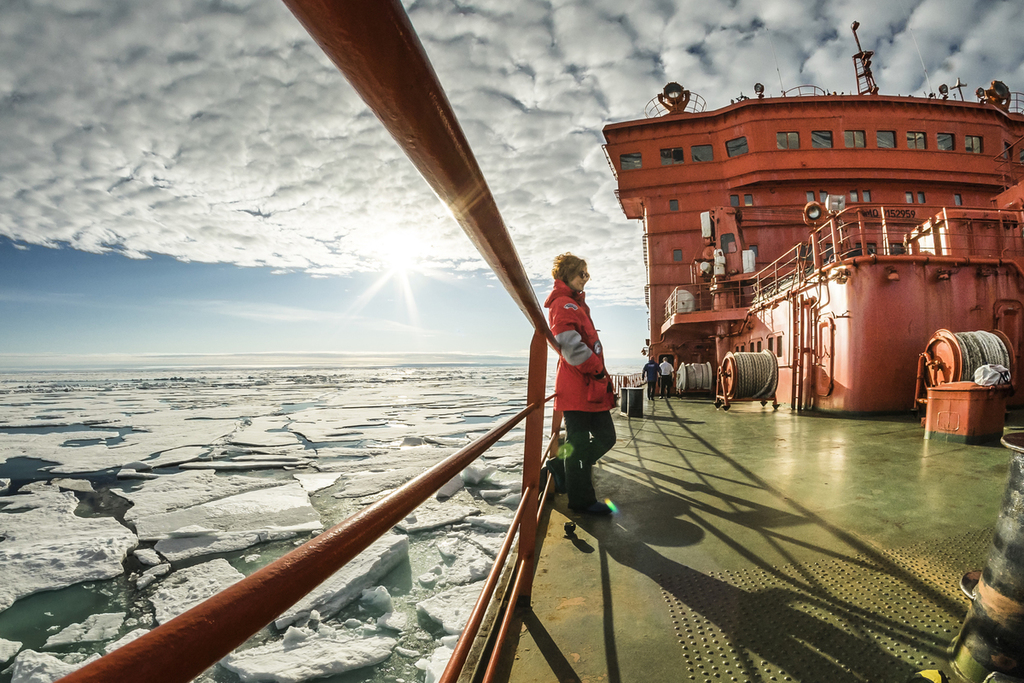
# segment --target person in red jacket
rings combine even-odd
[[[602,346],[585,301],[584,288],[590,277],[585,261],[567,252],[555,258],[552,272],[554,286],[544,305],[549,311],[549,324],[560,350],[555,383],[555,409],[563,412],[566,428],[566,442],[560,450],[558,458],[548,461],[548,468],[555,480],[556,489],[567,491],[569,508],[589,514],[609,514],[612,508],[597,500],[591,477],[592,465],[615,445],[616,435],[610,411],[616,402],[604,364]]]

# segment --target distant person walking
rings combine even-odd
[[[549,322],[559,348],[559,356],[555,384],[555,409],[563,412],[566,428],[566,442],[560,449],[557,458],[549,460],[546,467],[555,480],[556,489],[567,491],[569,508],[586,514],[604,515],[612,511],[608,505],[597,500],[592,481],[592,466],[615,444],[616,436],[610,411],[616,401],[603,360],[603,350],[585,301],[584,288],[590,277],[585,261],[567,252],[555,257],[552,272],[554,282],[553,289],[543,305],[549,309]]]
[[[661,393],[663,398],[668,398],[671,393],[672,385],[673,365],[668,361],[667,357],[663,357],[660,367]]]
[[[647,384],[647,398],[652,401],[655,397],[657,384],[660,374],[660,367],[651,357],[642,369],[642,375]]]

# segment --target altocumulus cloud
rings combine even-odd
[[[117,252],[136,259],[160,252],[185,261],[222,262],[331,276],[386,269],[390,244],[412,242],[426,267],[454,272],[484,268],[471,246],[382,128],[282,4],[274,0],[199,0],[137,3],[113,0],[12,0],[0,6],[0,232],[18,243]],[[998,78],[1024,91],[1024,46],[1014,33],[1024,22],[1024,5],[1016,0],[887,0],[794,2],[790,0],[685,0],[591,1],[416,0],[405,4],[450,97],[531,275],[544,283],[552,255],[569,249],[588,258],[595,272],[594,296],[612,304],[642,301],[641,227],[624,219],[614,197],[614,182],[601,147],[601,127],[609,122],[643,117],[645,104],[670,80],[680,81],[718,108],[762,81],[771,93],[806,82],[846,93],[855,88],[850,57],[855,50],[848,25],[859,19],[863,48],[876,50],[876,74],[883,93],[922,95],[959,77],[973,88]]]

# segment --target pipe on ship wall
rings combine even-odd
[[[953,644],[952,663],[958,674],[975,683],[981,683],[993,672],[1024,679],[1024,435],[1015,433],[1003,438],[1003,442],[1011,451],[1009,475],[986,564],[976,588],[971,605],[960,632]]]

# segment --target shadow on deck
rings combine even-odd
[[[619,510],[609,518],[591,518],[567,511],[564,496],[557,496],[542,539],[531,607],[520,607],[500,664],[503,679],[514,682],[617,683],[676,681],[843,681],[902,682],[916,669],[945,667],[945,653],[969,607],[957,585],[964,571],[982,567],[1005,484],[1009,452],[999,446],[970,446],[925,440],[917,420],[908,416],[852,420],[771,411],[756,404],[739,404],[726,414],[704,401],[672,399],[647,406],[644,419],[617,417],[618,443],[594,471],[598,494],[613,501]],[[570,519],[579,525],[573,538],[562,529]]]

